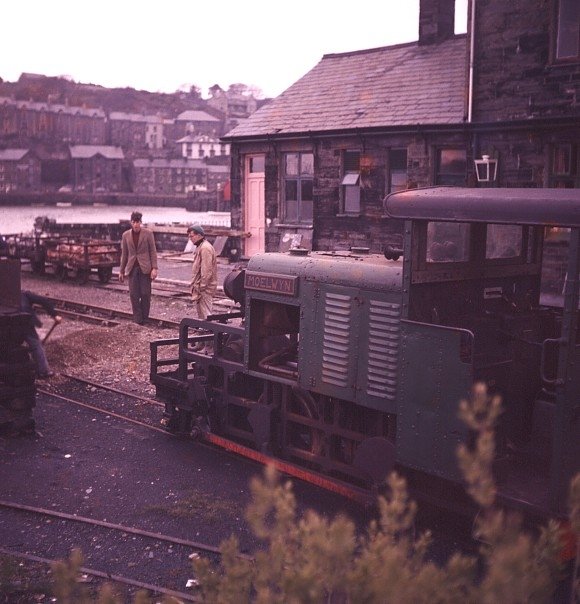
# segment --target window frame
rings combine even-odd
[[[340,214],[347,216],[359,216],[361,213],[361,162],[362,152],[357,149],[344,149],[341,154],[341,171],[340,194]]]
[[[580,61],[580,7],[577,3],[577,0],[558,0],[555,3],[554,24],[553,61],[560,64],[565,63],[576,63]],[[574,34],[574,26],[576,30],[576,54],[570,54],[562,56],[560,48],[562,37],[565,33],[573,38]],[[561,16],[563,3],[567,3],[566,9],[576,9],[577,13],[569,25],[569,32],[564,32],[560,16]]]
[[[386,193],[388,194],[407,189],[408,179],[408,149],[405,147],[393,147],[388,150],[388,168],[386,186]],[[404,170],[400,168],[393,169],[394,159],[394,155],[400,153],[405,153],[405,166]],[[405,178],[405,183],[404,187],[393,185],[393,175],[400,175],[404,174]]]
[[[467,186],[467,174],[468,170],[467,153],[467,148],[460,146],[443,146],[441,147],[437,147],[435,153],[435,173],[434,182],[436,185],[449,186]],[[464,154],[464,165],[463,172],[455,171],[442,172],[442,154],[449,151],[454,152],[460,152]]]
[[[580,188],[580,143],[568,142],[560,142],[552,145],[550,156],[549,179],[551,187],[560,188]],[[564,165],[564,169],[559,169],[558,164],[562,161]],[[558,159],[559,157],[564,159]]]
[[[315,156],[312,150],[284,151],[281,156],[281,211],[282,219],[285,224],[294,224],[304,226],[312,226],[314,221],[314,166]],[[289,200],[296,203],[296,217],[289,217],[287,193],[289,189],[289,183],[295,180],[296,194],[296,200]],[[287,173],[289,156],[297,156],[297,174]],[[310,160],[312,168],[311,173],[303,171],[303,162],[306,156],[310,156]],[[311,199],[302,199],[305,188],[310,183],[311,193]],[[309,212],[307,206],[310,205]]]

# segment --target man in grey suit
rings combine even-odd
[[[119,279],[123,283],[127,275],[134,322],[141,325],[148,321],[151,299],[151,282],[156,279],[158,270],[157,255],[153,232],[146,228],[142,227],[142,213],[136,211],[131,214],[131,228],[123,233],[121,243],[121,257]]]

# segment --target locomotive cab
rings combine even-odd
[[[458,401],[466,397],[474,381],[486,382],[491,393],[501,394],[503,412],[497,427],[498,457],[497,467],[500,490],[507,498],[528,501],[535,507],[564,511],[568,481],[579,468],[580,450],[580,421],[578,417],[580,345],[578,330],[578,193],[556,190],[459,189],[443,187],[395,193],[385,200],[388,216],[405,219],[404,318],[402,325],[401,384],[397,439],[397,459],[405,466],[445,478],[460,479],[455,456],[456,446],[468,436],[457,418]],[[566,290],[562,307],[543,305],[540,293],[545,226],[571,227]]]

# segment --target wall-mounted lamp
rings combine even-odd
[[[478,159],[474,160],[477,179],[478,182],[492,182],[496,180],[497,174],[497,169],[498,159],[491,159],[489,155],[482,155],[482,159]]]

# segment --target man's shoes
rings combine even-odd
[[[49,371],[47,372],[38,374],[38,379],[42,379],[41,380],[45,379],[49,379],[55,375],[53,371]]]

